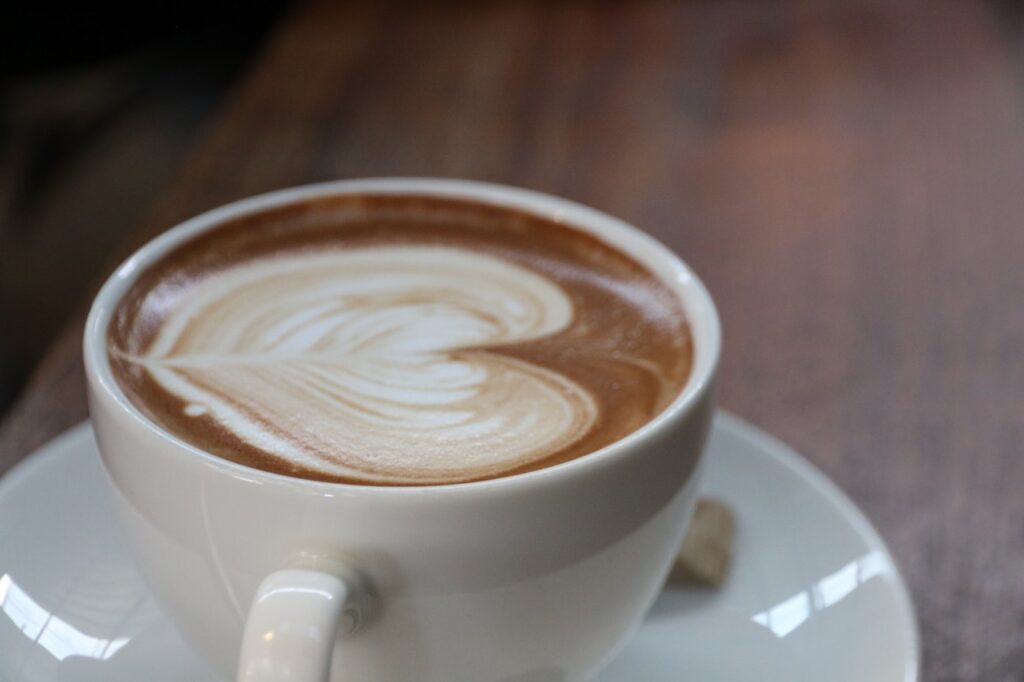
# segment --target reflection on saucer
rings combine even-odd
[[[53,656],[56,660],[61,661],[70,656],[81,656],[103,660],[108,659],[131,640],[127,636],[110,639],[89,635],[42,607],[6,573],[0,576],[0,608],[13,624],[23,635]]]
[[[835,604],[872,579],[891,572],[892,568],[888,559],[881,551],[875,550],[847,564],[838,570],[818,580],[807,590],[801,591],[772,607],[753,616],[753,621],[767,628],[780,638],[785,637],[815,614]]]

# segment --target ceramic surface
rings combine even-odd
[[[719,316],[700,279],[671,251],[641,231],[613,217],[566,200],[516,188],[459,180],[387,178],[343,181],[293,188],[243,200],[189,220],[145,245],[117,269],[98,293],[86,324],[84,350],[91,420],[117,508],[137,564],[166,613],[193,647],[222,674],[250,682],[313,682],[324,667],[334,682],[507,682],[531,680],[582,681],[599,669],[639,623],[661,588],[695,501],[704,447],[714,408],[714,381],[720,349]],[[119,301],[142,271],[164,253],[231,218],[321,197],[368,193],[455,197],[525,211],[573,225],[640,261],[678,296],[691,330],[694,363],[684,387],[662,412],[620,440],[581,457],[540,469],[491,479],[446,485],[398,487],[336,484],[284,476],[237,464],[197,449],[149,420],[120,391],[107,358],[107,330]],[[335,600],[313,583],[282,586],[281,571],[294,578],[316,570],[328,576],[355,575],[376,594],[373,617],[337,651],[329,617]],[[346,588],[361,604],[366,592]]]
[[[739,516],[735,565],[728,584],[720,591],[671,586],[663,591],[640,627],[596,682],[645,682],[779,680],[790,682],[913,682],[917,677],[919,651],[913,612],[901,578],[887,550],[867,521],[832,483],[788,448],[735,418],[719,414],[711,436],[705,471],[705,493],[727,500]],[[180,682],[217,682],[218,678],[188,648],[162,614],[132,562],[116,519],[89,425],[82,425],[62,436],[0,480],[0,679],[4,682]],[[541,672],[521,682],[558,682],[557,674]]]

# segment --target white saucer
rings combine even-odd
[[[758,681],[911,682],[917,679],[919,652],[914,615],[904,583],[881,539],[852,503],[817,470],[782,444],[734,417],[719,415],[712,433],[706,492],[729,502],[740,517],[735,562],[729,582],[722,590],[670,587],[661,595],[643,625],[596,682]],[[89,425],[83,423],[52,442],[0,481],[0,679],[4,682],[219,682],[185,646],[157,608],[129,558],[113,516]]]

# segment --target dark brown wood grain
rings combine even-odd
[[[726,340],[721,376],[721,403],[793,444],[843,487],[882,531],[908,577],[920,616],[926,681],[1024,680],[1024,229],[1024,40],[1016,5],[979,2],[713,2],[545,3],[500,2],[303,7],[282,24],[193,150],[182,174],[139,228],[138,241],[194,213],[255,192],[321,179],[382,175],[456,176],[511,183],[560,194],[621,216],[667,242],[702,274],[721,308]],[[50,352],[25,396],[0,429],[0,472],[86,414],[78,352],[80,315]]]

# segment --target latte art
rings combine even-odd
[[[690,338],[679,301],[654,275],[628,256],[582,231],[515,210],[443,198],[354,195],[320,198],[236,218],[188,240],[140,273],[110,319],[108,356],[117,381],[130,401],[156,424],[211,454],[273,472],[321,480],[377,485],[431,485],[487,479],[545,467],[591,453],[644,426],[677,396],[690,371]]]
[[[449,248],[404,246],[273,257],[238,267],[204,281],[167,319],[145,355],[124,359],[141,365],[162,387],[184,401],[186,414],[209,415],[239,439],[318,474],[406,484],[443,477],[477,478],[526,464],[580,439],[593,426],[598,408],[585,389],[554,371],[499,354],[499,346],[548,336],[566,328],[573,317],[572,302],[556,284],[526,269],[483,254]]]

